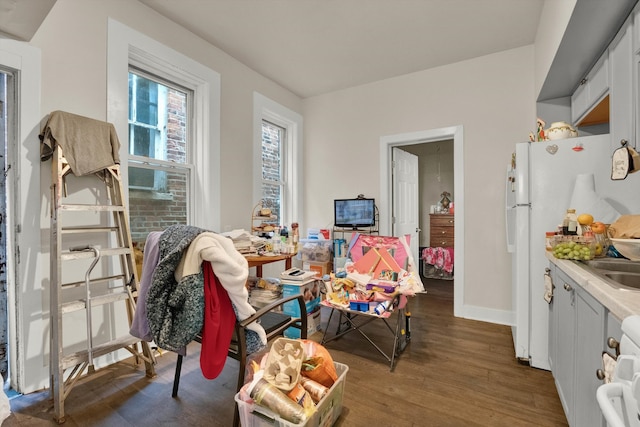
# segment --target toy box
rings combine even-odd
[[[277,414],[264,407],[251,402],[246,402],[240,399],[240,393],[235,395],[235,400],[237,404],[242,427],[309,427],[332,426],[338,419],[342,411],[344,391],[348,366],[340,363],[334,362],[338,378],[324,398],[318,402],[315,413],[303,423],[298,424],[294,424],[283,419]]]

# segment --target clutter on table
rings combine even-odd
[[[348,259],[343,270],[326,276],[325,284],[326,292],[326,298],[323,305],[383,316],[388,316],[390,311],[394,308],[392,301],[397,301],[401,304],[406,303],[406,297],[425,290],[411,256],[406,237],[393,237],[360,235],[356,234],[351,241]]]

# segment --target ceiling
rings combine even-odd
[[[259,73],[304,98],[453,63],[534,43],[544,0],[138,0],[166,17],[184,27]]]

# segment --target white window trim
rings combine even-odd
[[[7,289],[9,325],[9,363],[11,387],[24,394],[49,386],[48,346],[49,309],[43,306],[43,294],[48,293],[49,253],[41,248],[49,242],[41,242],[41,230],[47,230],[50,225],[48,204],[40,202],[50,197],[50,186],[40,184],[41,169],[44,176],[50,177],[50,163],[41,163],[39,155],[39,145],[41,90],[41,54],[39,49],[22,42],[6,39],[0,39],[0,64],[18,72],[18,110],[14,144],[8,140],[9,162],[12,166],[7,172],[8,209],[7,264]],[[14,256],[16,252],[20,255],[18,260]],[[34,228],[32,224],[41,224]],[[15,243],[17,247],[9,246]]]
[[[282,225],[287,225],[294,221],[300,223],[303,203],[302,196],[303,180],[302,165],[303,121],[301,115],[254,91],[253,99],[254,103],[253,128],[254,135],[253,142],[253,168],[254,172],[253,189],[254,200],[256,204],[262,197],[262,121],[266,120],[285,129],[285,138],[283,150],[284,156],[284,179],[285,183],[284,194],[285,205],[282,212],[283,216],[281,220]]]
[[[192,178],[192,225],[215,231],[220,229],[220,197],[221,193],[220,168],[220,75],[211,69],[156,41],[110,18],[108,24],[107,99],[108,103],[107,120],[115,125],[118,135],[128,136],[128,78],[129,64],[137,65],[147,70],[194,90],[193,105],[193,143],[190,156],[197,169],[196,174]],[[120,157],[123,165],[128,164],[128,151],[126,141],[121,141]],[[128,182],[128,170],[123,166],[122,175],[125,183]],[[127,200],[128,188],[124,185]]]

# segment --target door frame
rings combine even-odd
[[[456,230],[454,240],[456,250],[455,257],[454,304],[454,317],[466,317],[463,311],[464,291],[465,286],[464,251],[464,192],[463,127],[459,125],[449,127],[399,134],[389,135],[380,137],[380,203],[378,207],[380,212],[380,233],[385,236],[393,230],[391,215],[393,211],[392,172],[392,148],[396,147],[448,140],[454,140],[454,183],[455,205],[454,222]]]

